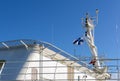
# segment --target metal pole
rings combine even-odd
[[[39,65],[39,81],[43,81],[43,68],[40,67],[43,67],[43,45],[40,45],[39,48],[40,48],[39,57],[40,60]]]
[[[78,76],[78,81],[80,81],[80,76]]]

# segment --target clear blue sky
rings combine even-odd
[[[81,46],[73,46],[72,41],[78,37],[83,35],[84,31],[81,25],[81,18],[84,17],[86,12],[89,12],[93,17],[95,14],[95,9],[98,8],[100,12],[99,13],[99,22],[95,30],[95,44],[97,45],[99,54],[105,56],[106,58],[110,57],[111,58],[116,58],[120,53],[120,22],[119,24],[120,18],[120,0],[0,0],[0,41],[14,40],[17,39],[32,39],[45,41],[51,43],[60,48],[72,54],[74,54],[74,48],[76,52],[75,56],[91,56],[89,49],[85,43]],[[118,29],[116,33],[116,24],[118,25]],[[117,44],[116,39],[118,39],[118,43]]]

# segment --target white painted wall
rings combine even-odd
[[[28,51],[24,48],[18,48],[20,49],[16,48],[18,49],[10,49],[0,50],[0,60],[6,60],[6,62],[1,75],[0,80],[11,80],[16,79],[20,71],[24,64],[27,59],[28,55],[29,57],[30,51],[29,49]]]
[[[34,49],[36,48],[31,48],[27,49],[23,47],[21,48],[16,48],[12,49],[0,50],[0,60],[6,60],[6,63],[1,75],[0,80],[23,80],[21,81],[30,80],[34,80],[35,78],[38,79],[42,77],[45,79],[49,79],[53,80],[60,79],[66,79],[67,81],[67,66],[56,61],[52,61],[52,60],[44,56],[41,58],[44,60],[49,60],[51,61],[46,61],[41,63],[39,62],[40,60],[40,54],[41,54],[45,53],[43,52],[40,53],[40,48]],[[76,72],[78,73],[74,75],[74,79],[78,80],[78,76],[80,76],[80,79],[86,74],[82,73],[78,72],[80,71],[74,70],[75,74]],[[32,73],[33,69],[32,71],[33,68],[36,73],[37,71],[37,75],[32,77],[33,74]],[[91,77],[87,75],[87,79],[91,79],[93,77]],[[55,67],[57,64],[57,68]],[[60,66],[62,67],[59,67]],[[45,68],[42,68],[43,67]],[[47,68],[48,67],[50,68]]]

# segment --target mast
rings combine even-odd
[[[94,41],[95,41],[94,36],[94,32],[95,26],[94,22],[96,19],[96,24],[98,24],[98,12],[99,12],[97,8],[96,11],[96,17],[90,17],[88,13],[86,13],[86,15],[83,26],[84,26],[85,30],[85,37],[84,35],[85,40],[87,43],[90,49],[92,55],[92,59],[89,64],[92,64],[94,68],[94,71],[99,74],[101,74],[97,76],[97,78],[102,79],[104,79],[99,81],[103,81],[107,79],[110,79],[111,75],[107,72],[108,70],[107,66],[103,67],[101,65],[99,60],[97,48]]]
[[[90,63],[91,65],[92,63],[95,68],[100,68],[101,66],[99,61],[98,56],[97,48],[94,42],[94,30],[95,26],[93,20],[94,22],[93,17],[90,17],[88,13],[86,13],[86,17],[84,23],[85,21],[84,25],[85,31],[85,37],[84,37],[86,42],[87,42],[88,45],[90,49],[92,55],[92,59]],[[98,16],[94,17],[97,19],[95,20],[98,20],[97,17]],[[96,21],[96,22],[97,22],[98,21]]]
[[[79,45],[83,43],[85,39],[86,43],[87,41],[88,46],[90,49],[92,55],[92,59],[89,64],[92,64],[94,69],[93,70],[96,74],[100,74],[95,76],[97,77],[96,78],[100,80],[98,81],[103,81],[107,79],[110,79],[111,75],[107,72],[108,70],[107,66],[103,67],[101,65],[99,60],[97,48],[95,44],[94,34],[95,24],[94,24],[96,20],[96,25],[98,22],[98,9],[96,9],[96,16],[95,17],[91,17],[88,13],[86,13],[86,17],[84,18],[82,18],[82,22],[83,26],[85,29],[84,37],[79,37],[77,40],[73,41],[73,44],[78,44]]]

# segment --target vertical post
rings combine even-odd
[[[67,67],[67,71],[68,69],[67,73],[68,71],[67,76],[69,81],[74,81],[74,67],[68,66]]]
[[[38,71],[36,67],[33,67],[31,71],[31,77],[32,81],[34,81],[38,80],[38,76],[36,75],[38,75]]]
[[[57,70],[58,60],[55,67],[54,78],[54,80],[52,81],[55,81],[56,77],[56,72]]]
[[[119,75],[119,68],[118,59],[117,62],[117,68],[118,72],[117,75],[118,81],[120,81],[119,78],[120,80]]]
[[[40,45],[39,48],[40,48],[39,55],[39,81],[43,81],[43,45]]]
[[[78,81],[80,81],[80,76],[78,76]]]

